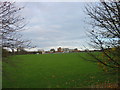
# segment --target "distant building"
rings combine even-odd
[[[62,51],[65,53],[69,53],[69,48],[62,48]]]
[[[62,48],[60,46],[57,50],[58,52],[62,52]]]
[[[57,50],[57,52],[69,53],[70,52],[79,52],[81,51],[76,48],[75,49],[63,48],[59,47]]]
[[[79,51],[76,47],[74,50],[74,52],[80,52],[80,49]]]
[[[75,50],[73,49],[69,49],[69,52],[73,52]]]
[[[45,54],[45,51],[42,49],[38,49],[38,53],[41,54]]]

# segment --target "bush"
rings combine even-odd
[[[119,63],[120,63],[120,56],[119,56],[120,51],[119,51],[120,49],[119,49],[120,47],[114,47],[114,48],[111,48],[104,51],[101,55],[100,57],[102,61],[106,64],[106,65],[103,65],[102,63],[98,62],[98,66],[101,67],[105,72],[118,72],[118,69],[120,68]],[[112,66],[111,67],[106,66],[106,65]],[[107,55],[109,55],[108,57]],[[113,67],[112,69],[111,67]],[[110,57],[109,56],[110,56]]]
[[[5,49],[2,49],[2,57],[6,57],[10,55],[9,51]]]

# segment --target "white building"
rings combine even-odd
[[[69,53],[69,48],[62,48],[62,51],[66,53]]]

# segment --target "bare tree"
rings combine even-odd
[[[102,51],[102,55],[100,57],[96,57],[94,54],[90,53],[88,54],[90,55],[101,64],[104,66],[113,70],[115,70],[119,71],[120,67],[120,1],[118,0],[109,0],[109,2],[105,2],[104,0],[100,0],[100,1],[93,5],[89,5],[86,7],[86,11],[87,15],[91,18],[90,25],[92,25],[93,29],[89,33],[91,40],[91,41],[90,45],[94,48]]]
[[[30,47],[30,41],[28,40],[26,41],[22,39],[22,35],[19,34],[19,31],[23,30],[26,24],[25,23],[25,19],[22,17],[21,16],[19,12],[24,8],[22,7],[20,7],[20,8],[15,5],[15,3],[7,2],[0,2],[0,33],[1,37],[0,37],[2,40],[1,44],[3,48],[7,48],[11,49],[14,54],[14,50],[16,49],[17,50],[24,47],[24,48],[29,47]]]

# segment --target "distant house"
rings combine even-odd
[[[62,48],[62,51],[65,53],[69,53],[69,48]]]
[[[75,50],[73,49],[69,49],[69,52],[73,52]]]
[[[59,47],[57,50],[57,52],[67,52],[65,53],[69,52],[69,48],[63,48]]]
[[[41,51],[41,54],[45,54],[45,51]]]
[[[79,52],[81,51],[76,48],[75,49],[63,48],[59,47],[57,50],[57,52],[69,53],[72,52]]]
[[[57,52],[62,52],[62,48],[60,46],[57,50]]]
[[[40,54],[45,54],[45,51],[43,49],[39,49],[38,52]]]
[[[79,51],[76,47],[73,52],[80,52],[80,49]]]

